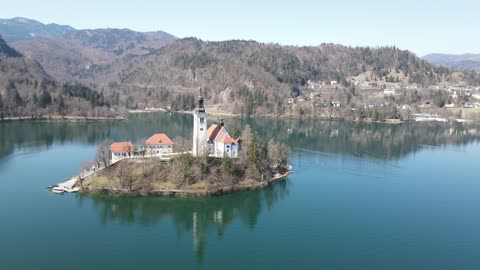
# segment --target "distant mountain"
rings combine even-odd
[[[422,57],[424,59],[428,61],[433,64],[447,66],[445,67],[450,67],[464,69],[471,69],[475,70],[480,71],[480,54],[462,54],[458,55],[452,54],[446,54],[432,53],[434,54],[429,54]]]
[[[127,29],[95,29],[93,30],[79,30],[70,32],[62,36],[63,39],[71,41],[78,41],[83,46],[87,46],[105,49],[108,50],[127,50],[132,49],[136,45],[154,41],[155,42],[167,42],[175,40],[176,37],[163,31],[153,32],[138,32]],[[121,54],[119,51],[117,54]]]
[[[0,19],[0,33],[7,42],[12,42],[22,40],[28,40],[40,38],[51,38],[60,36],[64,34],[76,30],[69,26],[64,25],[52,24],[44,24],[35,20],[17,17],[12,19]]]
[[[372,82],[377,87],[382,87],[382,83],[416,84],[420,87],[461,80],[474,84],[480,83],[480,75],[474,72],[455,72],[443,66],[436,66],[408,51],[392,47],[352,47],[335,44],[322,44],[318,46],[286,46],[241,40],[213,42],[192,38],[179,39],[165,32],[137,32],[127,29],[94,29],[90,30],[72,30],[55,37],[18,40],[10,45],[28,59],[37,59],[49,74],[60,84],[70,83],[86,85],[102,94],[102,100],[106,100],[110,105],[125,108],[169,107],[182,110],[192,109],[199,88],[203,88],[208,104],[214,104],[220,110],[244,114],[283,113],[286,99],[308,92],[308,80],[317,83],[337,81],[336,92],[322,98],[327,101],[342,98],[347,105],[353,97],[361,93],[355,89],[353,79]],[[76,91],[85,92],[80,86]],[[51,91],[58,94],[58,88]]]
[[[91,30],[78,30],[69,32],[61,36],[53,38],[25,40],[14,42],[11,45],[24,54],[33,57],[39,60],[49,73],[56,78],[62,81],[68,81],[81,79],[84,72],[94,66],[108,64],[119,58],[129,55],[140,55],[149,53],[153,49],[158,49],[176,40],[174,36],[165,32],[137,32],[127,29],[95,29]]]

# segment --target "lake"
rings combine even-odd
[[[149,114],[131,114],[128,121],[114,122],[0,122],[0,269],[341,269],[480,269],[480,124],[412,123],[397,125],[299,120],[225,118],[226,126],[240,129],[247,124],[267,141],[273,139],[289,144],[293,149],[290,160],[295,172],[286,179],[263,190],[240,192],[216,197],[192,198],[149,197],[141,198],[119,196],[67,194],[63,196],[53,195],[45,188],[79,172],[81,161],[92,160],[97,145],[105,139],[143,141],[156,132],[165,132],[172,138],[182,136],[190,138],[192,133],[192,115],[153,113]]]

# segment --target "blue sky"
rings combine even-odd
[[[420,56],[431,52],[454,53],[480,53],[480,1],[469,0],[446,1],[442,0],[432,1],[411,0],[389,1],[366,0],[360,1],[310,1],[306,0],[286,1],[262,1],[258,0],[226,1],[208,0],[198,1],[176,0],[165,1],[81,0],[74,1],[60,0],[17,0],[13,1],[1,0],[0,18],[25,17],[38,20],[45,23],[67,24],[79,29],[92,28],[127,28],[139,31],[163,30],[179,37],[195,36],[205,40],[251,39],[263,42],[271,42],[292,45],[317,45],[325,42],[356,46],[361,45],[375,46],[392,45],[415,52]]]

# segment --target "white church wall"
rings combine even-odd
[[[203,155],[204,151],[208,151],[206,146],[207,142],[207,114],[204,112],[198,112],[198,111],[194,113],[194,121],[193,144],[193,154],[194,156],[198,156]]]

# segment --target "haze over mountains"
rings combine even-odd
[[[442,65],[448,67],[464,69],[471,69],[475,70],[480,71],[480,54],[462,54],[458,55],[452,54],[448,54],[434,53],[423,56],[423,58],[433,64]]]
[[[72,27],[64,25],[52,24],[44,24],[40,22],[33,20],[25,18],[18,17],[11,19],[0,19],[0,33],[5,41],[9,43],[21,40],[26,40],[40,38],[49,38],[58,37],[64,34],[76,30]]]
[[[259,43],[255,41],[234,40],[218,42],[208,42],[193,38],[179,39],[165,32],[138,32],[127,29],[103,29],[77,30],[71,27],[54,24],[46,25],[36,21],[22,18],[0,20],[0,35],[10,42],[3,50],[3,58],[17,58],[28,61],[45,70],[45,79],[36,80],[38,85],[43,81],[52,81],[52,87],[43,87],[53,96],[71,95],[66,89],[73,85],[82,92],[81,97],[89,102],[102,106],[127,108],[170,107],[174,109],[191,109],[200,86],[204,89],[208,103],[217,105],[226,111],[234,113],[281,113],[286,99],[300,94],[307,86],[307,81],[328,82],[336,80],[341,88],[351,89],[341,95],[356,95],[351,78],[359,76],[372,81],[387,81],[408,84],[431,85],[460,79],[472,84],[479,82],[478,74],[467,72],[456,73],[444,67],[431,64],[410,52],[393,47],[350,47],[333,44],[323,44],[316,46],[301,47]],[[28,67],[18,69],[9,67],[15,72],[8,71],[8,80],[16,84],[24,83],[17,74],[30,73]],[[27,103],[34,100],[33,94],[40,88],[35,87],[29,90],[19,91]]]

